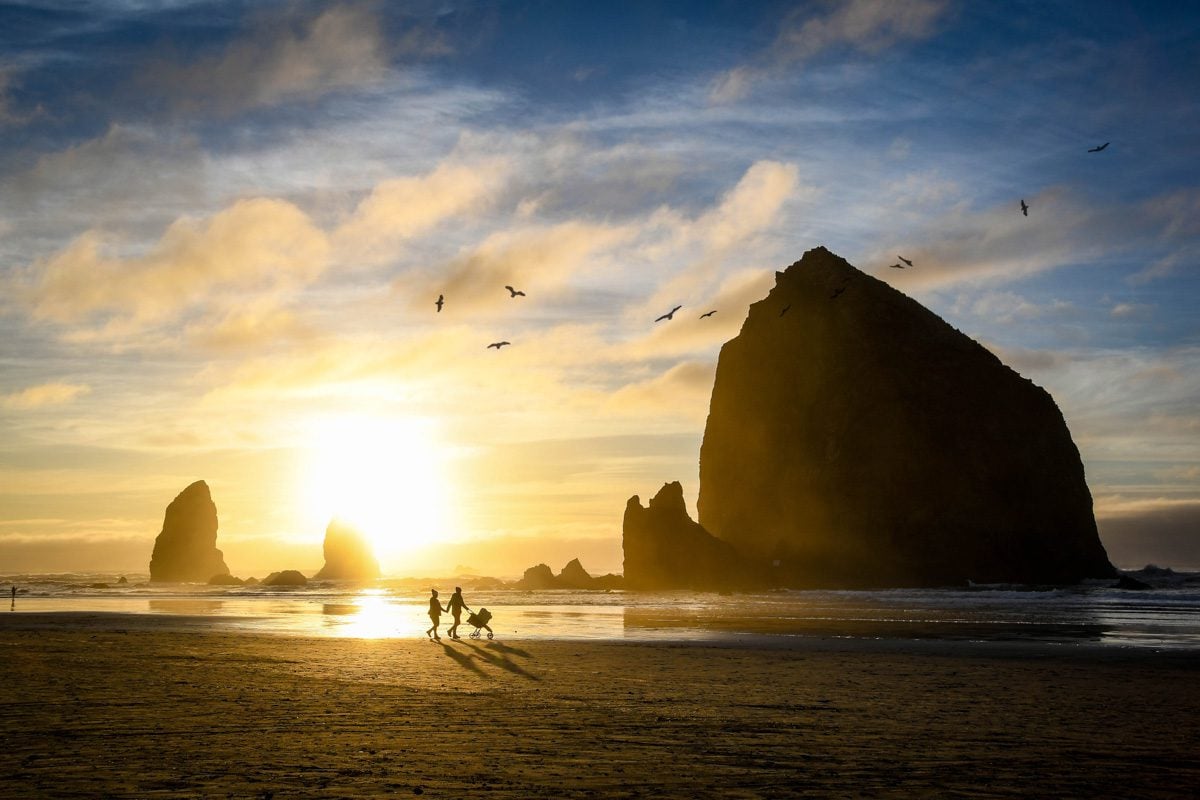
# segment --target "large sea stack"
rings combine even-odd
[[[996,356],[915,301],[820,247],[778,274],[769,296],[753,305],[739,335],[722,347],[700,457],[699,522],[707,531],[761,564],[775,564],[773,582],[796,587],[916,586],[1006,582],[1056,584],[1116,575],[1099,539],[1081,459],[1060,412],[1048,393],[1000,362]]]
[[[229,574],[222,552],[216,548],[218,524],[217,512],[206,483],[200,479],[183,490],[166,508],[162,530],[156,538],[149,567],[152,582],[206,582],[215,576]]]
[[[374,580],[380,577],[380,567],[368,540],[355,528],[335,519],[330,522],[325,533],[323,548],[325,562],[323,568],[314,576],[314,580]]]

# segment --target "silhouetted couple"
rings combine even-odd
[[[438,630],[440,623],[440,616],[442,612],[448,612],[452,614],[454,621],[448,632],[450,638],[459,639],[457,632],[463,610],[471,611],[463,599],[461,587],[455,587],[455,591],[450,599],[447,607],[443,607],[438,598],[438,590],[431,590],[428,613],[433,624],[427,631],[427,636],[433,640],[440,641]]]

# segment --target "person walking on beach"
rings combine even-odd
[[[17,592],[17,588],[14,583],[11,588],[11,603],[10,610],[15,610],[15,599]]]
[[[469,607],[466,606],[461,587],[455,587],[455,591],[448,603],[448,610],[453,616],[454,621],[448,632],[451,638],[456,639],[462,638],[457,635],[457,630],[460,624],[460,619],[463,609],[470,611]]]
[[[440,616],[443,611],[449,611],[449,609],[443,607],[438,599],[438,593],[436,589],[431,589],[431,595],[428,613],[432,621],[432,625],[427,631],[427,635],[433,640],[440,641],[440,637],[438,634],[438,628],[440,624]]]

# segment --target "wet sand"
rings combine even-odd
[[[1079,645],[760,637],[722,643],[504,641],[309,638],[224,631],[201,619],[89,615],[0,614],[0,797],[498,797],[892,797],[937,796],[1184,797],[1200,784],[1200,662],[1194,654]]]

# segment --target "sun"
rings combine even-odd
[[[357,528],[371,543],[385,573],[393,566],[402,564],[404,557],[442,538],[451,527],[446,449],[438,441],[432,424],[424,419],[341,416],[315,420],[308,438],[309,454],[301,489],[306,518],[323,532],[330,519],[337,518]]]

